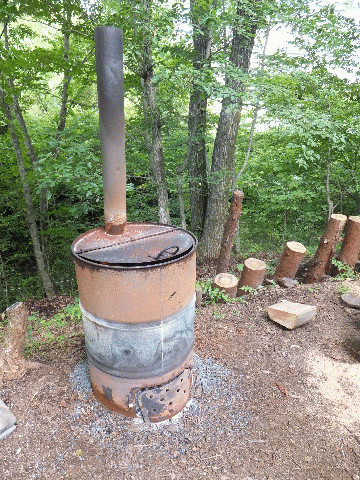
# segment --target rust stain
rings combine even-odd
[[[118,235],[107,235],[104,228],[93,229],[77,238],[72,245],[81,306],[93,316],[103,321],[101,327],[96,326],[91,340],[101,339],[99,328],[112,329],[111,323],[115,322],[123,328],[131,328],[132,326],[161,328],[163,318],[177,318],[178,312],[187,311],[194,299],[196,275],[196,239],[186,231],[170,226],[155,224],[128,223],[125,233]],[[149,378],[139,378],[139,373],[124,374],[135,378],[123,378],[124,372],[111,369],[114,359],[109,355],[100,355],[99,360],[91,359],[90,351],[88,358],[94,395],[101,403],[112,411],[130,417],[135,417],[140,414],[146,422],[157,422],[165,420],[180,412],[189,400],[192,377],[192,349],[186,359],[179,358],[180,365],[175,367],[169,365],[170,371],[153,367],[153,372],[157,374]],[[191,350],[193,343],[193,328],[187,327],[184,339]],[[130,353],[130,346],[124,345],[121,351],[123,356]],[[111,346],[106,343],[103,347],[112,352]],[[121,256],[121,262],[117,263],[116,252]],[[100,261],[89,260],[86,255],[92,256]],[[103,364],[103,358],[108,359],[110,363]],[[157,373],[161,371],[166,371],[161,376]],[[173,341],[170,334],[168,341]],[[156,362],[161,361],[161,354]],[[174,329],[175,333],[182,330]],[[179,322],[183,321],[181,315]]]
[[[102,387],[103,389],[103,393],[106,399],[107,399],[111,402],[113,400],[112,395],[112,389],[103,385]]]
[[[90,262],[75,253],[75,248],[82,241],[80,236],[73,244],[73,250],[80,300],[85,309],[94,315],[109,320],[124,323],[141,323],[154,321],[172,314],[189,304],[195,292],[196,272],[196,244],[194,244],[193,249],[184,256],[173,260],[168,259],[165,263],[154,263],[145,267],[131,267],[102,265]],[[92,230],[90,237],[98,232]],[[84,246],[89,246],[87,242]]]
[[[102,371],[89,361],[90,372],[93,390],[95,397],[106,407],[115,413],[121,414],[130,417],[136,417],[140,410],[145,421],[156,422],[163,421],[170,418],[180,412],[188,402],[190,395],[190,389],[192,382],[192,351],[186,361],[170,372],[160,376],[144,379],[129,379],[113,376]],[[112,399],[104,392],[111,392]]]

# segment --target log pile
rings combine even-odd
[[[320,240],[316,253],[311,261],[303,283],[313,283],[320,282],[325,276],[329,274],[336,245],[343,240],[337,259],[353,269],[359,260],[360,250],[360,216],[353,216],[347,217],[341,214],[332,214],[329,219],[327,226]],[[229,215],[227,232],[224,238],[223,248],[217,264],[217,274],[213,282],[213,288],[217,288],[227,294],[231,298],[240,297],[261,286],[264,280],[266,272],[266,264],[262,261],[255,258],[249,258],[245,260],[243,270],[239,280],[233,275],[227,272],[230,256],[231,244],[233,240],[234,226],[238,222],[243,196],[243,192],[235,191],[233,197],[231,211]],[[285,280],[295,285],[298,281],[294,280],[307,249],[301,243],[294,241],[288,241],[286,245],[271,280],[282,286]],[[340,237],[347,221],[347,226],[344,239]]]

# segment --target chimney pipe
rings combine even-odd
[[[123,62],[123,39],[122,30],[114,27],[95,27],[95,46],[100,132],[104,202],[105,229],[106,233],[112,235],[122,234],[126,228],[126,179],[125,144],[124,97]]]

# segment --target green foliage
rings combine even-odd
[[[266,270],[268,275],[271,276],[274,274],[278,263],[278,259],[274,259],[266,263]]]
[[[205,302],[205,303],[210,304],[214,304],[220,302],[226,303],[230,303],[234,300],[230,298],[228,294],[218,288],[213,288],[211,280],[206,280],[208,281],[202,282],[201,286],[203,290],[203,292],[206,296],[208,298]]]
[[[332,265],[335,267],[336,271],[336,278],[341,279],[352,278],[356,278],[356,276],[353,270],[350,266],[345,264],[339,260],[333,257],[332,260]]]
[[[338,285],[338,290],[339,294],[344,294],[349,293],[350,290],[349,287],[341,284]]]
[[[252,287],[246,285],[241,287],[241,290],[247,294],[253,294],[254,290]]]
[[[274,280],[270,280],[267,286],[267,288],[272,289],[277,287],[277,283]]]
[[[65,307],[58,313],[54,315],[53,319],[55,320],[57,326],[67,325],[69,322],[72,323],[80,322],[82,319],[82,314],[79,303],[79,298],[75,298],[74,303],[69,304]]]
[[[38,351],[39,347],[53,342],[62,345],[73,337],[79,335],[79,332],[73,330],[73,325],[81,322],[82,316],[79,304],[79,299],[77,298],[73,304],[69,304],[51,318],[40,317],[38,312],[34,312],[29,318],[29,324],[27,330],[27,337],[24,349],[24,355],[28,357],[32,356]]]
[[[359,28],[355,21],[339,14],[333,5],[315,6],[306,0],[261,1],[261,27],[270,18],[272,24],[286,23],[294,33],[294,42],[301,50],[298,55],[287,55],[281,51],[267,57],[262,74],[255,65],[247,77],[229,63],[229,38],[224,37],[234,22],[237,2],[194,2],[193,18],[183,2],[152,2],[150,16],[142,2],[88,1],[47,2],[39,0],[2,2],[0,9],[0,22],[8,21],[9,50],[0,37],[0,84],[5,91],[7,101],[12,105],[14,95],[18,96],[37,158],[35,166],[28,157],[20,126],[15,125],[20,140],[46,262],[58,293],[76,294],[76,281],[70,249],[71,241],[80,233],[103,224],[103,205],[93,32],[94,25],[112,25],[123,27],[124,33],[127,187],[127,212],[129,221],[158,221],[157,189],[150,170],[141,95],[142,85],[139,70],[143,57],[142,42],[145,37],[152,47],[153,77],[163,137],[163,151],[173,224],[180,224],[176,172],[185,159],[188,133],[188,104],[193,85],[197,86],[203,99],[208,101],[206,149],[210,165],[220,102],[224,99],[229,102],[229,109],[237,109],[240,96],[243,102],[242,122],[235,150],[236,168],[240,170],[246,154],[254,104],[261,93],[261,128],[255,133],[249,161],[238,185],[245,193],[239,235],[242,252],[279,251],[286,241],[295,239],[306,245],[310,253],[316,246],[328,219],[327,192],[336,210],[353,216],[360,213],[359,119],[360,114],[358,72],[354,60],[359,44]],[[0,311],[15,301],[44,296],[44,290],[38,275],[26,218],[26,207],[16,161],[2,108],[0,108],[0,252]],[[206,24],[213,33],[211,61],[199,70],[195,69],[191,23],[201,36],[202,26]],[[62,91],[66,75],[70,80],[68,94],[66,127],[61,133],[57,132]],[[225,81],[225,77],[244,81],[244,92],[236,95]],[[185,172],[183,182],[187,220],[190,224],[189,179]],[[206,294],[211,302],[230,300],[208,284]],[[221,182],[226,172],[220,171],[208,177],[209,184]],[[334,67],[353,72],[352,80],[342,78],[335,73]],[[64,32],[70,33],[69,52],[64,56]],[[329,192],[326,191],[326,177],[329,166]],[[243,2],[244,8],[249,9],[254,2]]]

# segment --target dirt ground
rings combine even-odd
[[[30,359],[43,362],[45,368],[29,371],[19,379],[3,382],[0,386],[0,397],[17,417],[17,429],[0,442],[0,479],[102,479],[106,480],[137,479],[302,480],[360,480],[360,311],[347,308],[340,299],[342,283],[329,279],[320,284],[295,286],[287,289],[269,285],[240,303],[203,305],[197,309],[195,333],[195,370],[192,397],[186,408],[172,420],[148,426],[139,419],[127,419],[109,412],[93,398],[89,383],[81,325],[74,327],[74,337],[63,344],[52,342],[37,348]],[[316,305],[318,314],[313,321],[291,332],[272,322],[266,315],[266,307],[282,299]],[[70,301],[70,297],[57,297],[30,303],[31,309],[48,318]],[[199,275],[204,277],[213,275],[212,266],[199,269]],[[353,280],[348,283],[356,288],[358,282]]]

